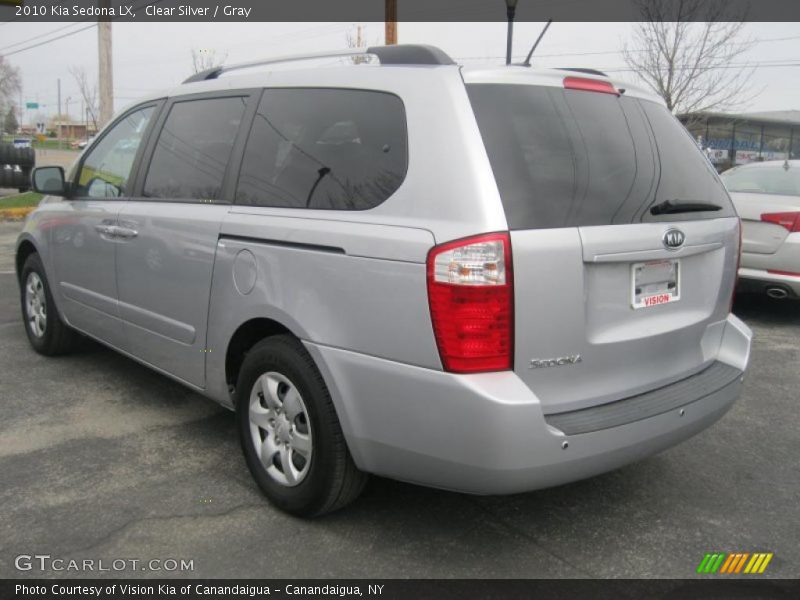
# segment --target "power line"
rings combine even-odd
[[[51,39],[43,41],[9,53],[4,55],[4,57],[8,57],[31,49],[45,45],[50,43],[76,34],[89,29],[96,27],[98,23],[93,23],[87,26],[86,26],[74,31],[66,33]]]
[[[14,43],[4,47],[0,48],[0,53],[7,49],[26,44],[34,40],[39,39],[69,28],[80,24],[83,21],[78,21],[80,22],[70,23],[65,26],[60,27],[27,39],[19,42]]]
[[[623,54],[623,50],[609,50],[607,51],[577,52],[569,52],[537,55],[536,58],[553,58],[577,56],[614,55],[619,55]],[[800,39],[800,36],[789,36],[789,37],[758,39],[753,40],[754,44],[793,40]],[[506,58],[503,56],[471,56],[469,57],[453,57],[458,60],[472,60],[493,59]],[[640,49],[642,50],[631,50],[636,53],[646,52],[650,50]],[[522,58],[522,55],[520,55],[513,58]]]
[[[14,51],[4,55],[5,58],[22,52],[48,44],[81,32],[97,26],[97,21],[87,26],[35,44]],[[13,47],[56,32],[92,19],[95,17],[90,17],[80,21],[52,31],[47,34],[41,34],[28,39],[24,41],[7,46],[5,48]],[[148,6],[158,4],[164,0],[152,0],[132,9],[136,11],[140,10]],[[11,21],[8,21],[1,24],[5,24]]]
[[[800,62],[787,62],[785,63],[747,63],[722,65],[714,67],[701,67],[700,71],[724,70],[731,69],[747,69],[752,68],[755,70],[762,68],[800,67]],[[639,70],[626,67],[618,67],[608,68],[598,67],[599,70],[610,73],[637,72]],[[680,71],[691,70],[696,67],[687,66],[685,67],[673,67],[673,70]],[[669,71],[669,68],[665,67],[659,70],[666,72]]]
[[[800,66],[800,59],[790,58],[778,59],[771,61],[766,61],[746,63],[731,63],[723,65],[708,67],[699,67],[701,71],[725,70],[729,69],[768,68],[795,67]],[[607,67],[599,66],[594,66],[598,70],[607,73],[638,72],[638,69],[634,69],[626,66],[611,66]],[[671,70],[678,71],[690,70],[698,67],[692,66],[674,66]],[[502,59],[502,56],[494,56],[490,57],[482,57],[474,60],[481,60]],[[661,71],[669,71],[670,67],[662,67]],[[458,57],[457,60],[469,60],[468,58]],[[520,56],[515,56],[514,59],[523,58]]]

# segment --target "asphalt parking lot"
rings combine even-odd
[[[373,478],[362,498],[346,510],[315,521],[301,521],[278,512],[263,500],[247,471],[238,446],[232,414],[161,376],[92,342],[75,355],[54,359],[41,358],[29,348],[19,314],[17,284],[11,271],[13,241],[20,224],[0,224],[0,577],[64,576],[323,577],[548,577],[691,577],[706,552],[775,552],[764,577],[800,578],[800,397],[800,303],[783,303],[764,298],[741,298],[734,309],[755,331],[752,359],[743,397],[719,423],[693,439],[658,456],[593,479],[553,489],[509,497],[471,497]],[[70,559],[193,559],[193,572],[163,573],[132,570],[104,573],[16,571],[15,556],[35,553]]]

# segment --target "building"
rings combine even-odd
[[[96,134],[96,129],[93,123],[76,122],[66,118],[60,120],[55,116],[47,125],[46,129],[55,133],[56,137],[59,137],[59,124],[60,126],[60,137],[63,139],[85,139],[87,135],[92,136]]]
[[[738,165],[756,161],[792,159],[800,158],[800,110],[788,110],[732,114],[708,112],[685,114],[678,117],[698,142],[719,171]]]

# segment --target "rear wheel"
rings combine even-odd
[[[327,388],[311,357],[297,339],[287,334],[266,338],[254,346],[244,360],[237,385],[237,420],[241,444],[249,470],[262,491],[273,504],[290,513],[300,516],[318,516],[341,508],[356,498],[363,489],[367,476],[356,468],[348,449]]]
[[[31,345],[35,351],[41,354],[51,356],[66,353],[73,349],[76,340],[77,334],[62,321],[56,309],[41,260],[38,254],[34,253],[27,258],[22,269],[20,281],[21,293],[21,309],[27,335]]]

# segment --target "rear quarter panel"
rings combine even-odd
[[[282,218],[267,214],[255,214],[260,209],[248,208],[246,213],[230,213],[223,226],[216,254],[209,313],[207,376],[209,395],[230,405],[225,387],[225,354],[231,338],[241,325],[253,319],[268,318],[278,322],[302,340],[399,362],[431,368],[441,368],[431,325],[427,298],[425,256],[434,242],[431,232],[421,229],[315,219]]]

